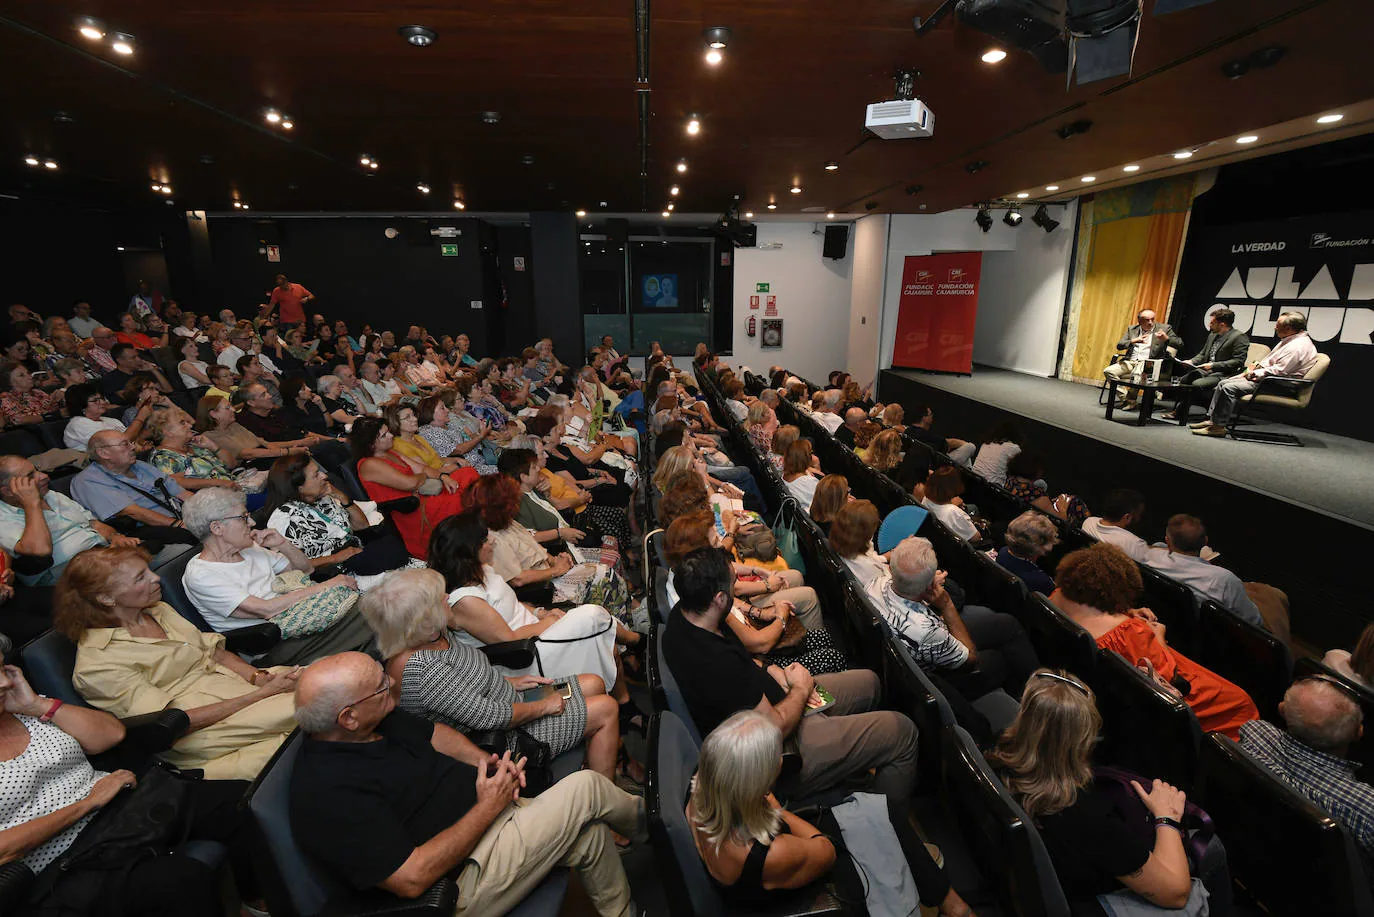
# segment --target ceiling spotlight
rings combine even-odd
[[[1054,192],[1059,190],[1059,186],[1054,184],[1045,186],[1046,191]]]
[[[1138,164],[1131,164],[1123,167],[1122,171],[1130,173],[1134,172],[1139,171],[1140,167]]]
[[[826,163],[824,167],[826,171],[835,171],[839,169],[839,163],[835,161],[831,161]]]
[[[694,114],[689,119],[686,125],[686,132],[690,135],[695,135],[699,134],[701,127],[700,120],[698,116]]]
[[[1054,231],[1060,224],[1059,221],[1052,219],[1048,214],[1048,210],[1046,206],[1042,204],[1036,210],[1031,219],[1032,223],[1041,228],[1047,233]]]
[[[153,192],[161,192],[163,187],[161,183],[154,183],[149,186]]]
[[[975,217],[975,222],[984,233],[989,232],[993,225],[994,221],[990,213],[990,208],[988,204],[979,204],[979,208]]]
[[[826,213],[826,220],[832,220],[835,218],[835,214],[832,210]]]
[[[671,211],[665,210],[660,213],[663,218],[669,218],[671,215]]]
[[[1195,154],[1190,150],[1181,150],[1171,155],[1177,160],[1185,160],[1192,157]]]
[[[1258,135],[1244,135],[1236,139],[1236,143],[1242,145],[1254,143],[1259,139]]]
[[[722,50],[726,48],[731,35],[730,29],[725,27],[713,27],[705,30],[704,34],[708,47],[715,50]]]
[[[249,205],[246,202],[242,204],[242,208],[241,209],[246,211],[250,209]]]
[[[425,183],[421,182],[416,184],[416,189],[419,193],[424,194],[429,194],[431,190],[430,186]]]
[[[241,209],[243,205],[241,201],[236,200],[232,202],[233,209]]]
[[[675,196],[679,195],[680,191],[680,187],[677,185],[672,185],[669,190],[670,195]]]
[[[500,112],[490,110],[481,112],[480,119],[484,124],[493,125],[499,123],[502,117]]]
[[[791,194],[801,194],[803,189],[800,186],[794,185],[789,189]]]
[[[410,45],[423,48],[433,44],[437,37],[437,33],[432,29],[418,25],[408,25],[400,28],[399,33]]]
[[[160,190],[162,194],[166,195],[170,195],[174,192],[170,185],[162,185]]]
[[[24,161],[28,166],[35,167],[40,165],[40,161],[38,158],[31,156],[26,156]]]
[[[57,170],[59,167],[58,163],[54,160],[48,159],[43,162],[44,167],[49,170]]]
[[[667,211],[673,211],[675,208],[675,203],[669,202],[666,206]]]
[[[294,128],[294,124],[292,120],[285,118],[281,121],[280,126],[285,130],[291,130]]]
[[[271,124],[279,124],[283,120],[283,116],[280,113],[273,109],[268,109],[264,115],[266,121]]]
[[[776,203],[770,202],[767,206],[767,210],[773,211],[777,209]]]
[[[723,54],[720,50],[712,48],[707,51],[705,55],[706,62],[710,65],[719,65],[723,60]]]
[[[1025,199],[1029,197],[1029,194],[1025,192],[1021,192],[1015,196],[1019,199]]]
[[[575,216],[580,219],[585,217],[588,211],[580,209],[575,212]]]
[[[1330,124],[1338,122],[1344,118],[1343,114],[1337,113],[1333,113],[1318,117],[1316,120],[1318,124]]]
[[[116,246],[116,250],[121,252],[126,250],[125,246],[120,245],[122,246]]]
[[[465,203],[461,200],[454,200],[454,208],[461,211],[465,210]]]
[[[751,219],[755,216],[752,211],[746,211],[743,215],[745,219]]]
[[[83,37],[93,41],[102,39],[105,34],[105,27],[103,23],[92,17],[83,17],[77,20],[78,31]]]
[[[121,55],[128,56],[134,54],[134,36],[128,33],[120,32],[116,32],[111,34],[111,49]]]
[[[984,63],[993,64],[1003,61],[1007,56],[1007,52],[1001,49],[994,48],[987,51],[981,55],[981,59]]]
[[[1023,217],[1019,205],[1012,204],[1003,216],[1003,222],[1010,227],[1016,227],[1021,224]]]
[[[688,169],[687,161],[685,159],[678,162],[675,167],[677,172],[684,175]]]
[[[1083,183],[1091,183],[1096,181],[1096,176],[1090,175],[1085,175],[1079,180]]]
[[[373,161],[371,157],[366,154],[361,154],[359,160],[359,161],[362,166],[369,167],[371,166]]]
[[[379,166],[378,162],[374,159],[369,165],[369,169],[376,170]]]

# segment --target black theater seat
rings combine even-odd
[[[1190,589],[1143,564],[1138,564],[1144,588],[1143,602],[1166,627],[1166,638],[1170,646],[1191,657],[1196,657],[1198,646],[1198,618],[1197,601]]]
[[[1147,778],[1159,778],[1189,792],[1194,785],[1198,769],[1198,758],[1202,735],[1197,719],[1185,701],[1168,693],[1119,654],[1101,649],[1096,669],[1089,682],[1094,689],[1103,721],[1102,742],[1097,752],[1100,760],[1127,768]]]
[[[1065,669],[1089,681],[1096,664],[1098,650],[1095,641],[1089,633],[1058,610],[1042,593],[1029,593],[1020,619],[1042,664],[1046,666]]]
[[[1208,600],[1200,608],[1197,654],[1195,660],[1245,690],[1250,696],[1265,719],[1274,719],[1277,715],[1277,706],[1292,679],[1293,664],[1290,650],[1273,634]]]

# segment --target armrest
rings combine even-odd
[[[0,912],[7,913],[18,912],[31,884],[37,876],[23,861],[15,860],[0,867]]]
[[[400,898],[382,890],[373,890],[350,897],[346,900],[332,900],[322,913],[322,917],[450,917],[456,909],[458,894],[458,877],[465,863],[461,865],[430,887],[425,893],[414,899]]]
[[[524,668],[533,664],[535,657],[535,638],[524,638],[526,639],[489,644],[479,647],[492,665],[498,665],[513,669]]]
[[[419,508],[420,502],[417,496],[411,495],[386,501],[378,502],[377,509],[384,514],[414,512]]]
[[[1257,387],[1254,393],[1256,395],[1261,394],[1267,384],[1271,387],[1282,386],[1314,385],[1317,381],[1305,378],[1264,376],[1257,380]]]
[[[507,731],[499,729],[477,731],[467,734],[467,738],[476,746],[491,754],[501,755],[507,750]]]
[[[125,718],[121,720],[126,730],[125,742],[133,745],[146,754],[155,754],[167,750],[189,730],[189,718],[185,711],[170,707],[151,713]]]
[[[282,640],[280,628],[272,622],[265,622],[233,630],[225,633],[225,646],[228,651],[251,656],[261,655],[274,647]]]

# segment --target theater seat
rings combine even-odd
[[[945,766],[946,798],[954,809],[961,832],[978,861],[987,886],[994,892],[1006,913],[1025,917],[1069,917],[1070,909],[1048,855],[1034,825],[993,772],[969,734],[957,726],[947,726],[939,736]]]
[[[1208,600],[1200,608],[1198,646],[1194,660],[1245,690],[1256,704],[1261,716],[1271,720],[1277,718],[1277,706],[1292,679],[1293,663],[1289,648],[1273,634]]]
[[[1020,619],[1042,664],[1048,666],[1066,669],[1084,679],[1090,679],[1095,666],[1098,652],[1095,641],[1089,633],[1062,613],[1042,593],[1028,593]]]
[[[1325,917],[1372,917],[1374,910],[1367,867],[1349,832],[1326,812],[1295,791],[1230,739],[1214,733],[1202,743],[1201,780],[1196,800],[1211,816],[1225,844],[1230,872],[1238,884],[1274,915],[1321,915]]]
[[[1374,690],[1349,679],[1315,659],[1301,658],[1294,663],[1294,679],[1315,675],[1321,675],[1339,682],[1357,699],[1363,713],[1364,732],[1351,748],[1350,757],[1366,767],[1374,767]],[[1275,717],[1274,722],[1281,721]]]
[[[193,549],[173,557],[161,565],[156,571],[160,579],[163,600],[185,619],[203,632],[212,632],[213,628],[207,622],[186,593],[182,580],[188,563],[198,552]],[[253,656],[267,652],[281,640],[280,628],[268,620],[226,633],[226,649],[232,652]]]
[[[1166,627],[1166,638],[1170,646],[1192,658],[1196,655],[1198,647],[1198,620],[1197,599],[1188,587],[1163,575],[1144,564],[1138,564],[1144,588],[1143,602]]]
[[[1096,670],[1088,681],[1096,693],[1098,706],[1103,721],[1102,742],[1097,752],[1098,759],[1131,770],[1144,777],[1161,779],[1187,791],[1194,787],[1198,769],[1198,755],[1203,736],[1195,715],[1184,700],[1173,697],[1124,658],[1112,651],[1100,650]]]
[[[969,601],[1019,618],[1023,615],[1028,592],[1022,580],[983,552],[974,552],[974,579],[966,585],[971,597]]]
[[[698,852],[684,809],[691,778],[698,763],[699,747],[687,725],[671,711],[651,716],[648,732],[648,751],[645,796],[652,849],[672,917],[722,917],[726,915],[769,915],[773,917],[840,915],[848,913],[826,883],[818,882],[792,892],[777,892],[777,901],[765,910],[751,910],[727,904],[715,888]]]
[[[918,534],[930,541],[936,553],[940,567],[948,573],[950,578],[960,585],[965,586],[974,582],[978,578],[975,566],[975,550],[966,542],[953,533],[931,513],[922,524]],[[906,505],[914,505],[912,500],[906,499]]]
[[[660,625],[665,624],[672,609],[672,604],[669,599],[668,586],[669,572],[665,567],[653,567],[653,590],[652,594],[653,620]]]
[[[681,719],[694,744],[699,746],[701,737],[677,683],[663,656],[663,643],[666,626],[653,624],[649,639],[647,657],[648,683],[655,710],[670,711]]]

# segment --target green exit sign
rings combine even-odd
[[[761,293],[765,293],[770,292],[770,284],[765,282],[756,283],[756,292]]]
[[[459,254],[459,247],[457,243],[441,243],[441,256],[446,257],[457,257]]]

